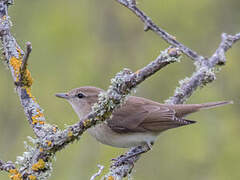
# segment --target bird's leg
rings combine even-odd
[[[124,162],[133,163],[133,161],[137,158],[138,158],[139,155],[147,152],[152,149],[153,142],[147,142],[145,146],[138,146],[133,148],[127,153],[126,154],[119,157],[115,159],[112,160],[116,161],[112,164],[115,166],[118,166],[122,164],[124,164]]]

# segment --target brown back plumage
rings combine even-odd
[[[116,110],[113,114],[113,118],[107,121],[110,128],[114,131],[119,133],[136,132],[145,132],[147,131],[159,133],[165,130],[182,126],[194,123],[194,121],[187,120],[182,118],[189,114],[205,108],[211,108],[222,105],[232,103],[227,101],[210,103],[200,104],[196,104],[172,105],[162,104],[140,97],[130,96],[125,104],[120,108]]]

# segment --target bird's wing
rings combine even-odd
[[[127,101],[122,107],[118,109],[113,113],[113,117],[107,121],[109,127],[114,131],[118,133],[139,132],[144,132],[148,131],[153,132],[153,131],[158,133],[168,129],[185,125],[187,121],[181,120],[175,117],[175,111],[171,108],[167,106],[148,100],[144,98],[136,97],[132,97],[130,96]]]

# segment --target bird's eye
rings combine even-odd
[[[81,93],[78,93],[77,96],[80,100],[82,98],[85,97],[85,95]]]

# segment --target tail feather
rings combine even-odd
[[[200,108],[198,109],[207,109],[214,108],[220,106],[226,105],[229,104],[233,104],[233,101],[221,101],[217,102],[212,102],[196,105]]]
[[[192,104],[176,105],[175,104],[174,109],[176,113],[176,117],[183,117],[191,113],[193,113],[199,110],[204,109],[208,109],[229,104],[233,104],[233,101],[221,101],[217,102],[212,102],[200,104]]]

